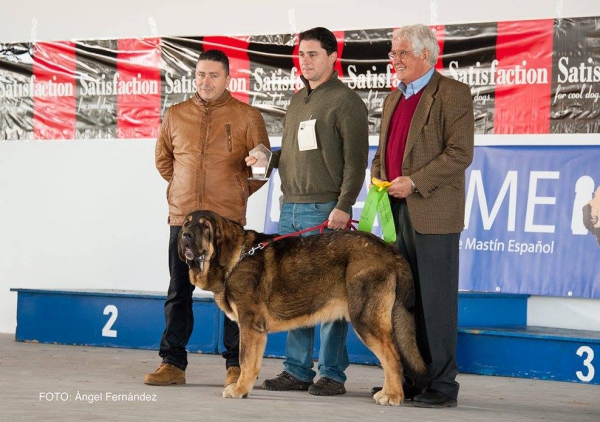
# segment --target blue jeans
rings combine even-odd
[[[347,378],[344,372],[349,365],[349,360],[346,345],[346,340],[348,328],[348,324],[344,319],[333,322],[321,324],[320,345],[318,364],[319,377],[326,377],[341,383],[345,382]],[[284,363],[285,371],[303,382],[312,382],[316,374],[313,368],[313,355],[315,332],[314,327],[296,329],[288,332],[286,346],[286,357]],[[324,203],[284,203],[281,210],[278,230],[280,234],[287,234],[302,230],[319,225],[328,219],[329,215],[336,205],[336,201]],[[318,230],[304,234],[304,236],[318,234]]]

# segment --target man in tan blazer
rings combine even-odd
[[[389,54],[399,81],[398,88],[386,98],[383,110],[379,146],[372,163],[372,176],[393,183],[388,189],[397,233],[396,244],[410,263],[414,277],[416,290],[415,314],[417,325],[417,339],[424,358],[430,362],[428,386],[424,392],[410,388],[410,373],[405,379],[405,393],[407,399],[413,398],[413,405],[421,407],[456,407],[459,385],[455,380],[458,370],[455,358],[456,352],[458,307],[459,242],[464,225],[465,195],[465,171],[472,161],[474,145],[474,122],[470,86],[443,76],[434,69],[440,49],[433,31],[425,25],[413,25],[400,28],[392,34],[392,50]]]

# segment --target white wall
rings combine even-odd
[[[155,35],[154,29],[160,35],[237,35],[294,32],[316,26],[325,26],[335,30],[377,28],[386,28],[410,23],[443,24],[567,17],[599,16],[598,0],[465,0],[411,1],[371,0],[358,3],[339,0],[231,0],[220,3],[205,1],[105,0],[98,2],[76,2],[69,0],[21,0],[11,2],[10,7],[4,7],[0,19],[0,41],[29,41],[34,33],[37,40],[61,40]]]
[[[139,140],[0,142],[0,332],[14,333],[16,325],[16,293],[10,292],[9,288],[123,289],[165,291],[168,283],[167,260],[168,227],[166,223],[167,208],[165,194],[166,185],[154,168],[154,139]],[[231,0],[226,3],[173,1],[105,0],[99,3],[62,0],[44,2],[23,0],[11,2],[10,8],[4,7],[0,16],[0,42],[18,42],[162,35],[222,35],[295,32],[319,25],[335,30],[382,28],[417,22],[443,24],[566,17],[600,16],[600,0],[508,0],[500,1],[450,0],[404,3],[397,1],[372,0],[357,6],[348,1],[296,0]],[[562,324],[581,319],[578,302],[566,299],[537,298],[535,312],[530,313],[529,324],[545,325],[548,307],[564,309]],[[264,187],[250,201],[248,227],[261,230],[264,222],[266,191]],[[586,300],[585,314],[591,315],[589,329],[600,330],[600,303]]]

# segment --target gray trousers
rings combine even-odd
[[[453,399],[457,399],[459,386],[455,379],[459,371],[456,361],[458,301],[459,247],[460,234],[421,234],[415,231],[412,225],[406,201],[393,201],[391,205],[397,236],[396,245],[410,264],[414,279],[416,292],[415,313],[418,345],[425,360],[429,365],[429,389],[438,391]]]

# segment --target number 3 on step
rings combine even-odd
[[[583,362],[583,365],[588,368],[587,374],[585,376],[582,371],[577,371],[576,374],[579,380],[584,381],[582,382],[587,382],[591,381],[594,377],[595,373],[595,369],[592,363],[594,357],[594,353],[593,349],[588,346],[582,346],[577,350],[576,354],[581,357],[586,353],[586,357]]]

